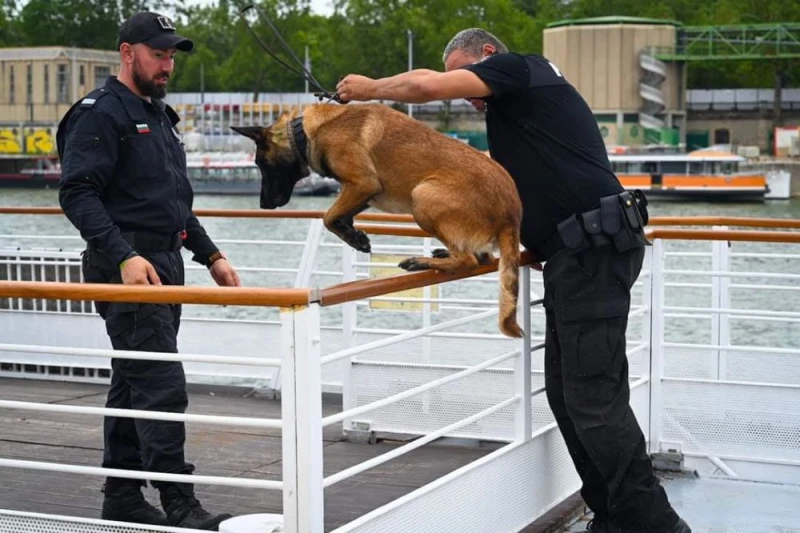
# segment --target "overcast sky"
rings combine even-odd
[[[332,4],[332,0],[311,0],[312,10],[323,15],[328,15],[332,13],[333,9]],[[214,5],[219,0],[186,0],[186,5]],[[28,0],[17,0],[17,6],[21,9],[26,4]]]
[[[312,9],[316,12],[320,14],[327,15],[332,12],[332,0],[311,0]],[[186,4],[191,5],[211,5],[215,4],[218,0],[186,0]]]

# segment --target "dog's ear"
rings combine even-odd
[[[232,130],[242,135],[251,139],[257,143],[264,138],[267,134],[268,128],[264,128],[259,126],[229,126]]]

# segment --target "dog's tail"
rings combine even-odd
[[[517,322],[517,304],[519,285],[520,251],[519,244],[519,228],[513,224],[502,230],[498,237],[499,261],[499,267],[498,271],[500,283],[499,314],[500,330],[509,337],[523,337],[523,332]]]

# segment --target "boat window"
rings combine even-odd
[[[658,162],[653,161],[651,162],[645,162],[641,163],[642,172],[651,173],[659,173],[659,166]]]
[[[706,172],[706,164],[703,162],[689,162],[689,174],[700,174]]]
[[[726,174],[731,174],[736,172],[738,166],[736,162],[723,162],[722,164],[721,162],[722,172]]]
[[[677,161],[665,161],[661,163],[661,172],[665,174],[685,174],[687,166],[685,162]]]

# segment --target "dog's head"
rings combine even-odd
[[[286,115],[279,118],[277,122],[268,127],[252,126],[237,127],[231,126],[232,130],[253,140],[256,145],[255,162],[261,172],[262,180],[260,199],[260,207],[264,209],[273,209],[286,205],[290,200],[295,184],[301,179],[310,175],[308,166],[299,158],[289,138],[290,133],[287,129],[287,125],[291,119]]]

